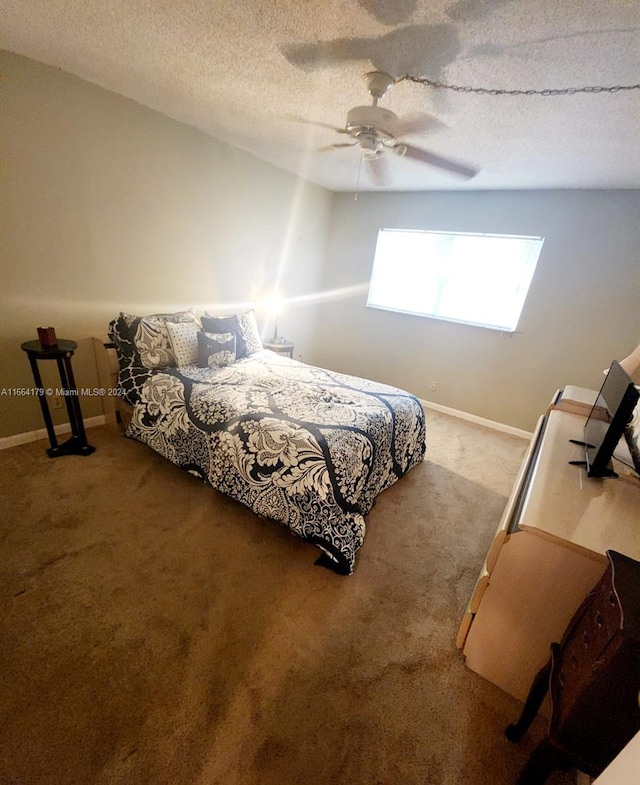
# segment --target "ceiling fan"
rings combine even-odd
[[[411,115],[402,119],[388,109],[378,106],[378,102],[394,84],[395,80],[387,74],[377,71],[366,73],[365,80],[373,101],[371,106],[358,106],[349,110],[345,127],[337,128],[321,123],[311,122],[349,136],[354,141],[332,144],[318,149],[320,153],[350,147],[357,147],[362,155],[370,180],[377,185],[388,185],[390,178],[387,156],[390,153],[445,170],[468,180],[478,173],[478,169],[440,156],[423,149],[401,142],[400,138],[407,135],[424,133],[438,123],[437,119],[425,114]]]

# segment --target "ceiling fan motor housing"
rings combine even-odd
[[[347,115],[346,129],[352,136],[356,137],[363,132],[372,131],[384,142],[394,142],[396,137],[398,124],[398,117],[390,110],[375,106],[359,106],[351,109]]]

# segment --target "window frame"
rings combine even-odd
[[[386,311],[470,326],[493,330],[502,333],[513,334],[517,332],[545,241],[545,237],[540,235],[523,235],[482,232],[468,232],[425,229],[407,229],[383,227],[378,230],[374,255],[369,282],[366,307]],[[456,317],[380,304],[371,302],[378,249],[380,238],[383,233],[417,234],[435,236],[488,238],[531,241],[537,241],[537,245],[531,247],[538,249],[536,260],[531,264],[531,272],[527,279],[520,281],[519,287],[526,286],[518,314],[513,327],[463,319]],[[443,256],[442,261],[448,258]]]

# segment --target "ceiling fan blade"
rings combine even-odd
[[[442,157],[428,151],[411,146],[406,146],[405,157],[439,168],[449,171],[464,178],[469,179],[475,176],[480,171],[478,169],[453,160]]]
[[[413,135],[422,135],[437,130],[438,128],[445,127],[445,124],[436,117],[427,113],[417,112],[414,112],[403,115],[399,119],[398,137]]]
[[[317,152],[327,152],[333,150],[344,148],[353,147],[357,145],[357,142],[351,143],[339,143],[328,145],[318,148]]]
[[[380,154],[373,156],[365,156],[364,159],[369,178],[373,184],[380,186],[388,185],[391,180],[388,162],[384,154]]]
[[[295,122],[311,125],[318,127],[325,128],[343,134],[347,133],[346,129],[333,126],[327,123],[322,122],[313,120],[309,120],[302,118],[294,116],[286,116],[286,119]]]

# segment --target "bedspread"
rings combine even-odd
[[[324,554],[320,561],[343,575],[351,573],[365,534],[365,518],[378,495],[424,458],[425,446],[425,420],[423,407],[415,396],[393,387],[303,364],[265,350],[225,367],[214,368],[181,367],[155,372],[144,384],[127,433],[262,516],[284,523],[295,533],[318,546]]]

